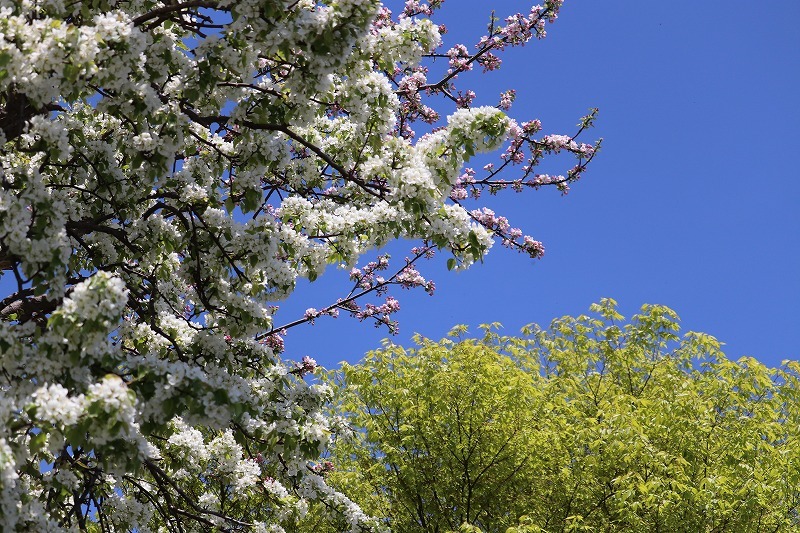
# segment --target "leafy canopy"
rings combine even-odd
[[[800,524],[800,402],[800,364],[787,361],[782,369],[769,369],[752,358],[728,361],[714,337],[690,332],[680,338],[677,314],[663,306],[647,305],[625,325],[612,299],[593,306],[593,315],[557,319],[546,331],[536,326],[525,327],[521,337],[499,336],[491,324],[481,339],[464,339],[466,328],[454,328],[451,338],[437,342],[417,337],[417,347],[408,349],[388,343],[356,365],[345,365],[334,377],[338,412],[345,414],[354,431],[350,439],[338,438],[329,457],[333,470],[326,476],[333,485],[347,492],[369,512],[386,518],[395,532],[472,530],[517,533],[569,531],[712,531],[739,532],[794,531]]]

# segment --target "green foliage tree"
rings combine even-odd
[[[680,338],[677,314],[664,306],[647,305],[624,326],[613,299],[591,306],[595,316],[563,317],[544,330],[535,325],[524,328],[522,337],[501,337],[488,325],[481,340],[462,339],[467,328],[459,327],[440,343],[417,337],[417,348],[407,349],[388,343],[357,365],[345,365],[335,376],[339,412],[345,413],[354,432],[349,440],[338,439],[332,450],[327,478],[374,515],[384,516],[394,531],[506,531],[513,533],[577,531],[727,531],[731,532],[796,531],[800,522],[797,503],[800,498],[799,394],[800,364],[786,361],[781,369],[770,369],[752,358],[728,361],[713,336],[690,332]]]

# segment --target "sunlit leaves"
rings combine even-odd
[[[374,513],[385,516],[396,531],[447,530],[522,533],[562,531],[701,531],[750,532],[792,530],[798,526],[800,468],[798,366],[788,361],[783,369],[769,369],[754,359],[727,360],[713,336],[690,332],[681,337],[676,313],[663,306],[647,305],[626,324],[610,298],[592,306],[593,316],[565,317],[553,321],[549,329],[527,326],[523,337],[502,337],[488,325],[481,340],[463,340],[464,326],[451,332],[462,341],[417,339],[417,348],[407,349],[388,344],[355,366],[345,365],[334,380],[340,385],[338,406],[356,430],[352,441],[337,441],[331,457],[338,469],[330,479]]]

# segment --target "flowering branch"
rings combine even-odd
[[[412,265],[422,258],[431,258],[434,249],[432,245],[411,251],[415,255],[410,259],[406,258],[406,264],[387,278],[375,275],[377,271],[385,270],[389,264],[389,255],[379,256],[378,261],[370,263],[362,270],[352,269],[350,278],[356,282],[348,295],[319,310],[312,308],[306,311],[304,317],[274,328],[267,332],[256,337],[260,341],[302,324],[311,323],[317,318],[325,315],[337,318],[339,310],[349,311],[357,319],[375,318],[376,326],[387,325],[394,335],[398,330],[396,323],[391,322],[388,317],[400,309],[396,299],[390,297],[382,307],[369,304],[363,309],[354,302],[371,293],[384,294],[390,285],[399,285],[404,288],[424,287],[427,293],[432,295],[435,288],[434,283],[421,277]]]

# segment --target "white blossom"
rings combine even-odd
[[[83,395],[75,397],[69,397],[69,390],[59,384],[52,384],[48,386],[39,388],[33,395],[33,404],[36,409],[36,419],[53,424],[69,426],[75,424],[83,413],[85,402]]]

